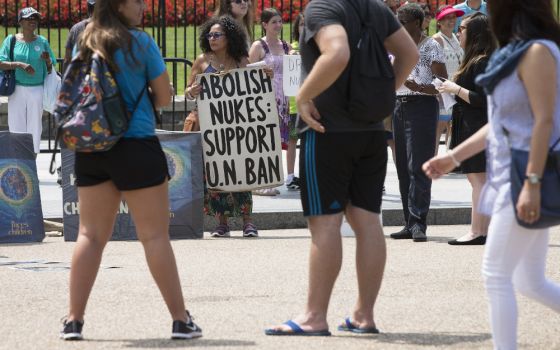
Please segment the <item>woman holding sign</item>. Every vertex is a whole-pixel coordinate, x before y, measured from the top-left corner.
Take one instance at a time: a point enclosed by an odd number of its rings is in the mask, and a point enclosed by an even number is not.
[[[295,152],[297,141],[297,131],[290,132],[289,99],[284,95],[283,88],[283,56],[289,53],[292,49],[290,45],[280,38],[282,27],[282,18],[280,12],[274,8],[267,8],[262,11],[261,18],[262,25],[265,33],[264,37],[254,42],[249,51],[249,61],[252,63],[264,60],[267,65],[273,68],[274,74],[273,84],[276,96],[276,101],[278,109],[278,114],[280,118],[280,131],[283,148],[288,150],[288,154],[294,156],[293,163],[289,158],[287,163],[289,167],[287,183],[289,186],[294,177]],[[277,194],[275,189],[266,189],[257,191],[256,194],[267,195],[272,195]]]
[[[196,75],[203,73],[214,73],[239,68],[244,68],[248,63],[248,50],[246,36],[242,27],[230,16],[213,17],[202,25],[199,40],[203,53],[199,55],[193,64],[186,94],[188,99],[194,100],[200,94],[201,88],[196,81]],[[218,224],[211,233],[211,237],[230,237],[230,230],[228,223],[228,217],[243,216],[243,237],[258,237],[258,231],[251,218],[253,201],[251,192],[214,192],[206,190],[205,197],[205,214],[216,217]]]

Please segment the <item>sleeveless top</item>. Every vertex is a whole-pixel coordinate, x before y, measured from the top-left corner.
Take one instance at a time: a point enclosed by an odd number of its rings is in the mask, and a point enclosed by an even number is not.
[[[449,79],[452,79],[454,74],[458,69],[463,59],[464,55],[464,50],[460,46],[458,38],[452,33],[451,39],[441,32],[439,34],[442,39],[443,43],[443,51],[445,59],[445,64],[447,72]]]
[[[262,38],[259,41],[265,52],[264,60],[267,65],[273,68],[274,73],[273,84],[276,102],[278,109],[278,113],[280,120],[280,131],[282,142],[287,142],[289,139],[289,99],[284,95],[283,88],[283,55],[276,55],[272,54],[268,45]],[[289,46],[283,39],[282,41],[283,50],[285,55],[289,53]]]
[[[447,37],[444,33],[440,32],[439,31],[439,35],[442,39],[443,43],[443,51],[448,78],[448,79],[452,80],[460,65],[463,59],[464,55],[464,50],[460,46],[459,41],[453,32],[451,38]],[[449,115],[451,111],[443,108],[443,103],[440,103],[440,115]]]
[[[501,209],[511,201],[510,184],[510,170],[511,156],[510,147],[517,149],[528,151],[530,147],[530,142],[534,125],[534,120],[527,92],[520,78],[517,69],[499,82],[492,94],[488,96],[488,116],[490,128],[488,133],[486,145],[487,167],[487,180],[480,197],[480,212],[489,216]],[[535,42],[544,45],[549,49],[556,62],[557,87],[553,120],[553,127],[549,143],[550,147],[560,136],[560,50],[554,42],[547,40],[538,40]],[[505,134],[504,129],[506,129],[509,135]],[[560,144],[555,148],[560,150]]]

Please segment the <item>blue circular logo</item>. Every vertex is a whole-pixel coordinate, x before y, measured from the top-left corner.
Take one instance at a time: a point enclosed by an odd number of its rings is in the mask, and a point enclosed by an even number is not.
[[[31,191],[31,184],[29,180],[22,171],[18,168],[14,167],[10,167],[5,169],[0,176],[0,187],[2,194],[2,196],[10,202],[20,202],[26,199],[29,195]]]

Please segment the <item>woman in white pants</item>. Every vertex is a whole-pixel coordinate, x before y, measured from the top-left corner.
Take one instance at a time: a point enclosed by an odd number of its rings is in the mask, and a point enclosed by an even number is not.
[[[437,156],[423,165],[428,177],[437,178],[451,170],[461,162],[485,148],[485,142],[488,163],[487,182],[481,195],[481,211],[491,216],[491,220],[483,263],[483,273],[490,304],[490,318],[495,349],[517,349],[517,310],[515,290],[549,307],[560,313],[560,284],[552,282],[545,277],[546,258],[549,235],[548,229],[525,229],[518,224],[515,215],[524,222],[532,223],[540,218],[541,191],[540,178],[543,173],[548,150],[560,137],[560,48],[560,26],[554,19],[550,0],[493,0],[488,6],[492,29],[501,47],[492,57],[484,74],[477,79],[477,83],[483,86],[488,96],[489,114],[489,123],[447,155]],[[516,204],[512,202],[510,186],[510,147],[530,152],[524,185]]]
[[[56,59],[46,38],[35,34],[39,24],[40,14],[33,7],[28,7],[21,10],[18,15],[18,21],[21,28],[21,33],[15,34],[15,41],[13,51],[13,61],[10,57],[10,48],[13,35],[6,37],[0,49],[0,70],[16,70],[16,90],[8,97],[8,122],[10,132],[30,133],[33,137],[34,152],[39,154],[42,129],[43,99],[43,84],[47,74],[51,72],[53,63]]]

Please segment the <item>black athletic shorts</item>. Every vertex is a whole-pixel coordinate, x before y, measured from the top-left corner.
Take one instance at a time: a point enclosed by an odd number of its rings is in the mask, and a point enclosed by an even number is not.
[[[75,163],[76,186],[93,186],[111,180],[120,191],[127,191],[150,187],[162,184],[169,176],[166,158],[158,138],[154,136],[146,138],[121,138],[109,151],[88,153],[76,152]]]
[[[344,211],[346,206],[349,202],[354,206],[375,213],[380,213],[381,207],[383,186],[386,174],[387,162],[387,149],[384,131],[343,132],[337,133],[319,133],[309,130],[301,135],[301,140],[299,162],[301,200],[305,216],[329,215]]]

